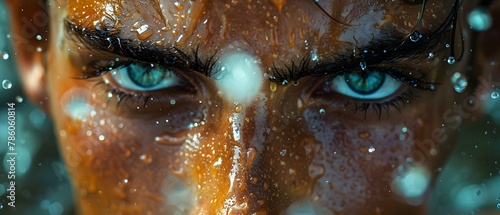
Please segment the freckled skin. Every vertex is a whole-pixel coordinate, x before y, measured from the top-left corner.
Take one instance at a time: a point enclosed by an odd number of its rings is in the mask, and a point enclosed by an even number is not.
[[[424,214],[423,206],[410,206],[391,189],[396,168],[405,164],[407,157],[415,158],[413,165],[425,166],[435,179],[438,167],[443,165],[455,136],[452,131],[445,133],[449,138],[430,147],[418,143],[433,136],[433,129],[442,127],[444,111],[463,98],[453,92],[449,77],[444,73],[436,74],[436,82],[442,83],[435,92],[419,91],[420,97],[401,107],[401,113],[394,109],[382,110],[381,116],[370,110],[353,112],[351,106],[345,104],[349,99],[342,96],[331,97],[315,94],[314,88],[325,81],[325,77],[310,77],[301,79],[297,85],[279,85],[275,91],[269,90],[270,80],[264,80],[261,91],[251,104],[238,113],[234,104],[217,94],[215,81],[201,75],[180,75],[196,87],[196,92],[177,92],[175,104],[152,102],[138,109],[134,99],[124,101],[118,107],[115,99],[107,100],[106,85],[94,85],[92,81],[74,79],[80,67],[69,59],[67,49],[77,50],[77,46],[66,41],[59,47],[60,24],[65,9],[69,18],[83,27],[93,27],[95,22],[117,25],[125,38],[166,47],[174,45],[188,51],[198,47],[202,58],[216,53],[219,57],[224,47],[236,45],[261,61],[261,67],[270,74],[272,66],[300,60],[315,48],[320,59],[329,59],[337,54],[363,46],[374,38],[387,38],[387,29],[396,29],[401,39],[413,29],[421,5],[407,5],[402,2],[366,0],[333,1],[322,4],[328,12],[336,11],[338,19],[345,24],[339,24],[321,13],[312,2],[294,0],[280,1],[255,0],[179,2],[160,1],[164,9],[158,9],[148,1],[126,2],[80,0],[54,4],[48,64],[48,88],[52,113],[64,113],[64,95],[76,88],[91,95],[89,103],[94,106],[95,113],[83,122],[72,118],[65,114],[53,114],[57,131],[64,130],[67,134],[59,137],[61,150],[74,183],[79,207],[82,214],[173,214],[172,206],[168,204],[169,180],[180,179],[195,190],[196,201],[183,213],[190,214],[281,214],[296,201],[309,201],[324,212],[334,214]],[[435,31],[450,12],[452,1],[431,1],[427,8],[436,16],[426,16],[419,31],[423,33]],[[243,116],[238,127],[242,140],[235,140],[233,122],[235,116]],[[154,140],[164,135],[184,140],[181,144]],[[140,35],[134,26],[148,24],[148,35]],[[439,62],[430,64],[434,71],[444,70],[450,67]],[[106,13],[106,4],[111,5],[113,14]],[[164,102],[171,98],[164,95]]]

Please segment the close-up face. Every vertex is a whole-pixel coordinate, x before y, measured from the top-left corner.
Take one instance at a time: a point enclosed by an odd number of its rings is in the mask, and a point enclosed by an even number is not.
[[[481,115],[485,96],[489,98],[495,78],[493,64],[483,64],[495,58],[496,49],[480,42],[494,36],[474,30],[466,16],[485,2],[446,0],[411,1],[407,0],[143,0],[138,1],[112,0],[55,0],[43,3],[48,16],[45,30],[37,35],[36,42],[44,49],[26,58],[41,63],[25,65],[38,75],[44,108],[53,120],[60,151],[73,185],[77,211],[84,214],[427,214],[426,201],[454,145],[462,125]],[[12,1],[9,6],[14,10],[30,6]],[[21,33],[23,26],[12,26]]]

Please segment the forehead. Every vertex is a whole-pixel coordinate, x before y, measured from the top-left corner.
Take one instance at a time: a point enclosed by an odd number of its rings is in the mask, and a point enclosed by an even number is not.
[[[272,52],[271,55],[282,56],[284,51],[298,53],[312,45],[321,50],[360,47],[373,40],[396,35],[403,36],[411,32],[417,22],[422,6],[421,4],[410,4],[403,0],[321,0],[316,3],[312,0],[196,0],[139,0],[135,1],[113,0],[69,0],[66,6],[67,18],[82,28],[119,30],[121,36],[145,43],[160,45],[174,45],[180,47],[200,45],[216,51],[228,45],[236,42],[248,47],[258,47],[256,52]],[[432,0],[427,2],[423,20],[419,29],[423,33],[428,33],[438,28],[450,12],[454,0]]]

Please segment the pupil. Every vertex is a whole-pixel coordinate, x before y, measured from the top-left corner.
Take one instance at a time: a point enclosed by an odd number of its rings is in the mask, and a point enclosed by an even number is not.
[[[126,67],[128,75],[135,84],[141,87],[148,88],[153,87],[158,84],[163,80],[165,73],[157,69],[153,68],[140,66],[135,64],[132,64],[127,67]]]
[[[355,71],[345,75],[345,80],[350,89],[361,95],[368,95],[373,93],[380,89],[384,83],[385,79],[385,74],[377,71],[372,71],[366,70],[368,71]]]

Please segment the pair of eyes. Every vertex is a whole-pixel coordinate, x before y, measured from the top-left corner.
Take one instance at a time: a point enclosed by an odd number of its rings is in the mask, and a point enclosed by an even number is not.
[[[401,88],[402,82],[395,80],[392,76],[377,70],[368,68],[362,69],[361,68],[335,77],[327,81],[327,86],[328,90],[354,99],[363,100],[380,100],[391,96]],[[116,84],[120,87],[130,91],[141,92],[156,91],[181,86],[187,82],[180,76],[173,71],[167,68],[159,66],[153,64],[147,65],[136,63],[132,63],[128,65],[111,70],[111,76]]]

